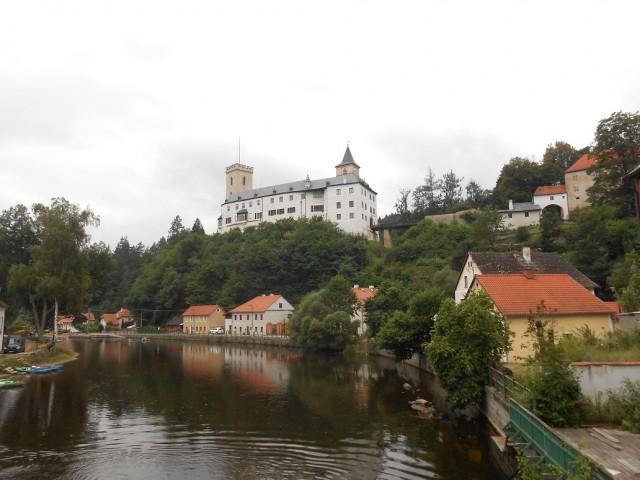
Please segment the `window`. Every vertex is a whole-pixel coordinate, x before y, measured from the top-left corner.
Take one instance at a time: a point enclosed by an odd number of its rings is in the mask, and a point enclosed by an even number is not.
[[[529,212],[525,212],[524,215],[525,217],[529,217]]]
[[[353,187],[349,187],[348,191],[351,195],[352,194],[354,193],[354,189]]]
[[[354,201],[349,201],[349,207],[354,207]]]
[[[279,308],[282,309],[283,308],[283,304],[281,303],[279,303]]]
[[[578,180],[578,175],[576,174],[574,175],[573,176],[573,180],[576,181]]]
[[[301,194],[301,199],[306,199],[306,194],[304,193]]]
[[[336,204],[336,208],[339,209],[341,208],[341,202],[337,202]]]
[[[293,201],[294,200],[294,196],[293,195],[289,195],[289,201]]]
[[[258,206],[262,203],[261,202],[260,200],[257,200],[257,204]]]
[[[322,205],[312,205],[311,208],[311,212],[323,212],[324,210],[324,206]]]
[[[341,189],[337,189],[336,191],[336,195],[340,195],[341,193]]]
[[[314,192],[313,194],[313,198],[323,198],[323,194],[320,190],[319,192]]]
[[[350,219],[354,219],[354,214],[352,211],[350,214],[349,212],[349,217]]]
[[[249,207],[252,207],[252,201],[249,201]]]
[[[230,211],[230,205],[227,205],[227,211]]]
[[[235,220],[240,221],[246,221],[247,219],[247,214],[245,211],[244,213],[239,213],[236,217],[238,218]]]
[[[235,209],[238,210],[239,208],[239,204],[235,204]]]
[[[272,205],[275,201],[275,200],[272,196],[272,198],[270,198],[270,202]]]
[[[245,204],[243,201],[242,206],[243,210],[245,208]]]
[[[233,185],[233,177],[230,177],[230,185]]]
[[[554,196],[552,194],[550,197],[550,200],[554,200]]]
[[[508,213],[508,218],[512,218],[512,213]]]
[[[337,214],[336,218],[337,220],[341,220],[341,214]]]
[[[574,186],[574,192],[578,192],[579,190],[579,186]]]
[[[259,212],[255,213],[255,220],[261,220],[262,218],[262,212]]]
[[[274,208],[273,210],[269,210],[268,213],[269,216],[273,216],[276,215],[276,211]]]
[[[243,175],[242,182],[243,187],[245,184],[246,186],[246,179]]]
[[[283,198],[281,195],[279,198],[279,202],[282,203],[283,202]]]
[[[468,278],[465,274],[464,279],[464,288],[468,288]]]
[[[230,218],[232,217],[226,217],[225,222],[226,225],[231,224],[232,219]]]
[[[287,209],[287,213],[292,214],[290,213],[295,213],[296,210],[295,207],[288,207]]]
[[[282,209],[277,209],[277,214],[280,215],[284,214],[285,211],[284,208],[280,208]]]

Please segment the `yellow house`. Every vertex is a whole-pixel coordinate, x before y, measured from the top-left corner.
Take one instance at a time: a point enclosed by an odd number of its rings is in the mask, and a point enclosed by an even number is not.
[[[225,320],[225,312],[219,305],[199,305],[190,307],[182,314],[183,324],[183,332],[194,334],[208,334],[210,329],[214,327],[222,327],[224,330]]]
[[[529,321],[531,317],[548,323],[547,327],[552,329],[556,337],[575,333],[577,329],[587,326],[598,335],[602,335],[613,330],[613,307],[602,301],[566,274],[535,274],[530,268],[519,274],[502,274],[476,275],[470,288],[484,290],[489,294],[497,309],[505,318],[511,331],[515,334],[511,350],[508,354],[507,362],[520,362],[532,354],[531,341],[525,334],[529,326]]]

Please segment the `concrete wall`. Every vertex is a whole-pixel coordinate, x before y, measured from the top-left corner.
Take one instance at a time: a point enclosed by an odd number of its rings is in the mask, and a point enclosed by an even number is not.
[[[633,382],[640,381],[640,362],[622,362],[616,363],[612,362],[608,363],[600,362],[577,362],[572,364],[580,373],[580,382],[582,393],[593,400],[599,399],[604,401],[608,398],[607,389],[619,389],[622,385],[624,379],[627,378]]]

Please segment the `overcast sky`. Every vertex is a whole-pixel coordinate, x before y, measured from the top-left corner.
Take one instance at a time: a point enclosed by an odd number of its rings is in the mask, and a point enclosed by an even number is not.
[[[149,245],[166,235],[173,217],[180,215],[187,228],[199,217],[208,233],[214,233],[225,192],[225,167],[239,160],[254,167],[254,187],[334,175],[348,142],[363,177],[378,194],[379,215],[391,214],[400,189],[419,186],[430,167],[439,176],[449,171],[492,189],[502,166],[516,155],[540,161],[547,145],[561,139],[578,148],[590,145],[598,122],[616,111],[634,112],[640,109],[640,65],[638,61],[640,2],[628,1],[376,1],[232,0],[128,1],[0,1],[0,211],[20,204],[47,203],[56,196],[93,210],[101,219],[100,228],[91,229],[92,241],[105,241],[113,247],[122,236]]]

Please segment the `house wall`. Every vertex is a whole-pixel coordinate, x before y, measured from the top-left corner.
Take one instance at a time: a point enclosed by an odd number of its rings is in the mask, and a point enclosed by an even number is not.
[[[207,334],[211,328],[219,326],[224,327],[225,325],[225,313],[220,309],[218,309],[209,315],[195,315],[183,316],[183,333],[198,334],[202,335]]]
[[[582,393],[593,400],[607,401],[608,395],[607,390],[612,389],[619,389],[623,384],[623,379],[628,379],[634,382],[640,381],[640,362],[618,363],[584,362],[578,362],[571,365],[579,372],[579,380]]]
[[[562,212],[562,219],[566,221],[569,217],[568,201],[566,193],[560,193],[562,194],[546,195],[537,195],[533,197],[533,203],[540,206],[541,210],[549,206],[556,206],[560,208]]]
[[[460,303],[464,298],[476,274],[481,274],[480,270],[468,254],[465,265],[459,277],[458,282],[456,286],[454,295],[455,303]]]
[[[503,212],[504,228],[512,230],[521,227],[526,227],[540,224],[540,210],[526,211],[515,211]]]
[[[586,324],[598,336],[602,336],[608,332],[612,331],[612,323],[611,316],[607,314],[577,314],[575,315],[559,315],[552,317],[538,316],[542,321],[548,320],[554,324],[553,328],[557,338],[564,334],[575,333],[579,328],[583,328]],[[531,341],[525,334],[528,327],[529,316],[507,316],[509,328],[515,335],[513,338],[512,348],[508,355],[508,361],[517,363],[522,362],[533,353],[531,346]]]
[[[568,208],[570,213],[578,208],[583,208],[589,206],[587,191],[587,189],[593,185],[594,181],[593,177],[588,174],[586,170],[565,173],[565,182],[568,200]]]

